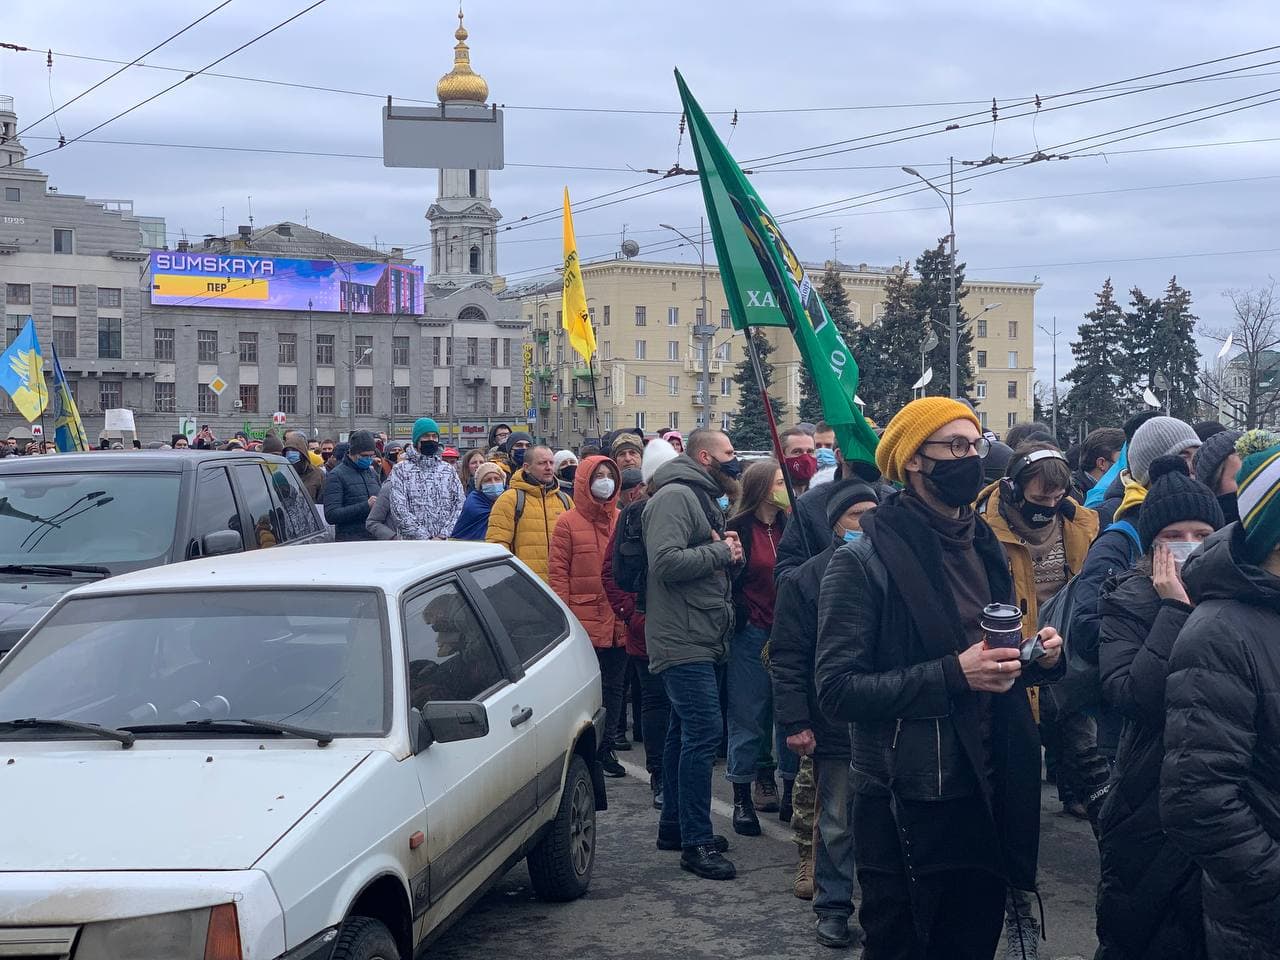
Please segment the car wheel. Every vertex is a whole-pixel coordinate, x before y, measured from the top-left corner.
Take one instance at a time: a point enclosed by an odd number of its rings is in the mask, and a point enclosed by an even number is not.
[[[528,868],[534,892],[542,899],[553,901],[570,901],[583,896],[589,887],[596,853],[596,819],[595,796],[587,766],[583,759],[576,754],[572,757],[556,817],[544,837],[528,855]]]
[[[351,917],[342,924],[330,960],[401,960],[401,954],[392,935],[382,922],[368,917]]]

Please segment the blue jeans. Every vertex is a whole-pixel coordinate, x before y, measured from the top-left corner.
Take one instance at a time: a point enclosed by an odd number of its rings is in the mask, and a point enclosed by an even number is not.
[[[837,759],[814,757],[814,768],[817,790],[818,821],[814,857],[814,891],[813,908],[818,917],[835,916],[847,919],[852,915],[855,873],[852,821],[853,795],[850,784],[850,763],[847,758]]]
[[[712,772],[722,729],[717,685],[714,665],[707,662],[671,666],[660,673],[670,704],[670,716],[665,743],[662,770],[664,789],[664,802],[659,823],[659,834],[673,837],[677,831],[685,848],[711,843],[713,835],[710,813]]]
[[[763,629],[749,623],[740,628],[731,641],[726,681],[728,696],[728,742],[726,778],[731,783],[752,783],[762,769],[761,758],[771,756],[776,748],[777,766],[784,780],[794,780],[798,771],[800,757],[786,747],[785,738],[772,721],[772,690],[770,677],[761,659],[762,650],[770,634]]]

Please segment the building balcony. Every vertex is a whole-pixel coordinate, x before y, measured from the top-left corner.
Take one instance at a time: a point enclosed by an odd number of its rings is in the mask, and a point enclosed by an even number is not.
[[[61,367],[67,376],[121,378],[134,378],[154,376],[156,372],[157,361],[150,359],[81,358],[60,356]]]
[[[589,366],[580,366],[573,368],[572,374],[574,378],[585,379],[591,379],[594,373],[593,368]]]
[[[703,394],[699,391],[694,393],[692,397],[692,401],[693,405],[698,407],[705,406]],[[714,406],[718,404],[719,394],[712,393],[710,397],[710,405]]]
[[[595,398],[589,393],[573,394],[573,402],[574,406],[591,408],[595,406]]]
[[[549,333],[547,330],[540,329],[533,331],[533,339],[535,343],[546,345],[549,341]]]
[[[537,398],[536,404],[539,409],[545,410],[549,410],[551,406],[551,402],[549,396],[543,395]]]
[[[550,367],[542,367],[537,370],[537,378],[544,381],[551,381],[554,377],[554,370]]]
[[[686,372],[700,374],[702,373],[703,366],[700,358],[690,355],[685,357],[684,366]],[[725,365],[725,361],[713,358],[710,362],[708,368],[711,375],[718,375],[722,373]]]

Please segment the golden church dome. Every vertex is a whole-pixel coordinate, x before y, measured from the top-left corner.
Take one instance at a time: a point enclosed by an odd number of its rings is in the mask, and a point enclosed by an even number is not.
[[[487,101],[489,92],[487,83],[483,77],[473,71],[470,64],[469,49],[465,42],[469,34],[463,25],[463,13],[460,7],[458,15],[459,26],[455,34],[456,40],[454,65],[452,71],[440,78],[437,84],[437,98],[440,102],[463,101],[483,103]]]

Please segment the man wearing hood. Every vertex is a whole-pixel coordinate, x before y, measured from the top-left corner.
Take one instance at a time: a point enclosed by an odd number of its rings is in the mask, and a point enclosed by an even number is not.
[[[290,463],[298,475],[303,487],[317,504],[321,502],[324,482],[324,475],[321,469],[314,465],[310,457],[306,438],[301,432],[291,432],[286,435],[283,447],[283,455]]]
[[[460,515],[465,497],[456,470],[442,459],[438,425],[431,417],[422,417],[415,422],[412,434],[412,447],[408,449],[406,458],[396,465],[389,480],[392,488],[390,495],[392,518],[402,540],[447,539]]]
[[[528,446],[528,434],[514,433],[508,438],[514,462],[518,459],[521,465],[511,477],[509,489],[499,496],[490,513],[485,541],[503,545],[546,582],[549,576],[548,560],[556,522],[561,513],[572,508],[573,502],[560,490],[554,471],[553,452],[546,446]]]
[[[719,430],[699,429],[690,434],[685,453],[658,469],[653,478],[654,493],[641,514],[648,565],[645,632],[650,671],[661,677],[672,707],[663,758],[664,798],[658,834],[659,849],[682,850],[681,867],[706,879],[727,880],[737,875],[734,865],[722,856],[728,842],[713,834],[710,816],[712,770],[723,727],[715,666],[728,662],[728,644],[734,625],[732,574],[743,559],[743,547],[735,535],[725,531],[724,512],[736,490],[741,467],[729,437]]]

